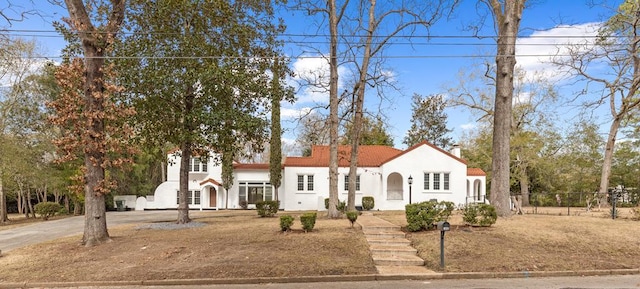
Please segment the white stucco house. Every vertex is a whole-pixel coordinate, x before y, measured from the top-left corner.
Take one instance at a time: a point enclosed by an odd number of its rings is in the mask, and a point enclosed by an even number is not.
[[[360,205],[363,196],[374,196],[376,210],[403,210],[406,204],[431,200],[450,201],[457,205],[481,202],[486,202],[486,173],[479,168],[468,168],[466,162],[460,156],[460,149],[456,147],[452,152],[447,152],[427,142],[423,142],[404,150],[378,145],[360,146],[356,186],[356,206]],[[274,200],[274,189],[269,182],[269,164],[234,164],[234,182],[227,195],[221,183],[221,167],[212,161],[201,163],[198,158],[192,158],[189,170],[189,203],[191,209],[231,209],[240,208],[240,201],[246,201],[250,208],[259,200]],[[294,211],[299,210],[324,210],[324,199],[329,197],[329,146],[313,146],[311,155],[307,157],[287,157],[283,164],[282,184],[278,191],[281,209]],[[137,200],[136,209],[175,209],[178,203],[179,169],[180,157],[170,152],[167,173],[167,181],[157,187],[153,196],[141,197]],[[350,146],[339,146],[339,162],[338,179],[339,199],[343,201],[347,199],[347,189],[350,153]],[[409,177],[413,181],[409,185]]]

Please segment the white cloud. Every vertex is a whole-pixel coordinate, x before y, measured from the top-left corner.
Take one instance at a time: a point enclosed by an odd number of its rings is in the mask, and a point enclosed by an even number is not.
[[[461,124],[460,127],[463,131],[474,130],[479,127],[478,126],[477,123],[474,122],[472,123]]]
[[[301,117],[310,113],[311,109],[312,108],[306,107],[302,107],[304,108],[281,108],[281,118],[284,119],[296,119]]]
[[[290,85],[298,90],[296,103],[301,104],[307,103],[324,104],[329,103],[329,91],[330,69],[327,57],[323,55],[304,55],[297,58],[292,64],[292,68],[294,75],[289,81]],[[343,81],[346,71],[343,67],[339,67],[338,71],[339,77],[338,86],[343,87]]]
[[[535,32],[528,37],[518,38],[516,47],[517,65],[529,73],[538,73],[549,79],[557,79],[563,76],[567,72],[558,69],[558,67],[550,63],[552,57],[557,57],[562,58],[568,54],[569,46],[581,44],[587,47],[591,46],[595,42],[595,38],[602,23],[597,22],[595,23],[587,23],[576,25],[561,25],[548,30]]]

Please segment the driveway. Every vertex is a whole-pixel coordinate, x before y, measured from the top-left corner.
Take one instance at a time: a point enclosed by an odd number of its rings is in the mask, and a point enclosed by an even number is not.
[[[0,230],[0,252],[5,253],[17,248],[29,245],[74,235],[82,235],[84,227],[84,216],[76,216],[62,219],[45,221],[6,230]],[[173,210],[161,211],[137,211],[115,212],[107,212],[107,224],[108,228],[124,224],[128,224],[158,222],[172,221],[177,219],[177,211]],[[78,240],[81,241],[81,236],[78,236]],[[189,212],[191,216],[195,212]]]

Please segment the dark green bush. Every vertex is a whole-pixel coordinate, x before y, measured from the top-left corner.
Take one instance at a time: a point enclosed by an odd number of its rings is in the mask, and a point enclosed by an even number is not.
[[[366,196],[362,197],[362,208],[367,211],[373,209],[375,205],[374,197],[370,196]]]
[[[497,213],[495,207],[491,205],[485,204],[472,204],[465,207],[463,211],[463,221],[467,224],[474,226],[488,227],[494,224],[497,220]]]
[[[344,201],[339,201],[338,199],[337,209],[339,212],[343,212],[343,214],[346,210],[346,202]],[[325,209],[327,209],[328,211],[329,205],[329,198],[325,198],[324,201],[325,205]]]
[[[246,200],[242,200],[239,202],[239,206],[243,209],[245,210],[248,209],[248,202]]]
[[[282,215],[284,216],[280,216],[280,227],[283,232],[289,231],[294,221],[294,217],[293,217],[289,215]]]
[[[62,209],[63,207],[59,204],[55,202],[42,202],[37,204],[36,204],[34,208],[35,212],[39,215],[45,220],[47,220],[51,217],[52,217]]]
[[[434,224],[440,221],[446,221],[453,211],[454,205],[452,202],[442,201],[443,202],[429,201],[413,204],[409,204],[405,206],[405,212],[408,225],[406,229],[412,232],[433,228]]]
[[[302,224],[303,230],[306,232],[312,231],[315,225],[316,219],[317,214],[314,212],[310,212],[312,213],[305,213],[299,217]]]
[[[260,201],[256,202],[256,208],[259,216],[262,217],[273,217],[278,212],[279,208],[279,201],[272,200],[274,201]]]
[[[359,213],[360,212],[354,211],[348,211],[350,212],[346,212],[347,219],[351,222],[351,226],[353,227],[356,220],[357,220]]]

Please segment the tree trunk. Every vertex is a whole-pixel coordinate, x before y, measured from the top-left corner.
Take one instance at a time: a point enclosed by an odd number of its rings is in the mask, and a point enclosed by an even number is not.
[[[528,206],[530,205],[529,200],[529,177],[527,172],[527,168],[526,164],[520,163],[518,167],[519,171],[520,170],[519,174],[520,192],[520,196],[519,200],[520,200],[522,206]]]
[[[74,216],[78,216],[82,214],[83,214],[82,205],[78,199],[76,198],[75,197],[73,201],[74,205],[74,209],[73,214]]]
[[[616,137],[621,121],[621,117],[614,117],[614,118],[611,124],[607,140],[605,147],[604,156],[601,174],[600,184],[598,194],[598,203],[599,207],[603,204],[605,204],[608,191],[609,183],[609,179],[611,175],[611,168],[614,150],[614,148],[616,141]]]
[[[110,241],[106,223],[106,208],[104,195],[106,191],[104,164],[105,153],[104,148],[105,141],[104,118],[102,114],[104,110],[104,84],[103,69],[105,51],[119,30],[124,18],[125,0],[111,0],[112,7],[105,26],[97,29],[92,23],[83,0],[65,0],[70,19],[73,27],[77,32],[82,44],[85,58],[85,70],[84,97],[85,103],[84,112],[88,117],[86,127],[88,138],[84,151],[85,181],[85,214],[84,231],[82,242],[86,247]]]
[[[102,69],[104,62],[104,52],[93,45],[83,42],[85,57],[85,64],[86,78],[84,87],[85,109],[89,117],[86,127],[88,134],[92,136],[91,143],[85,151],[84,163],[85,171],[85,183],[84,187],[85,199],[85,212],[84,233],[82,241],[84,245],[88,247],[110,241],[110,238],[107,230],[106,213],[106,207],[104,193],[105,170],[103,166],[105,158],[105,151],[99,148],[105,143],[104,128],[104,119],[100,115],[104,108],[104,100],[97,95],[102,94],[104,90]]]
[[[340,218],[340,213],[337,209],[338,201],[338,127],[339,123],[338,116],[338,67],[337,54],[338,34],[337,30],[338,20],[336,4],[336,0],[328,0],[329,7],[330,37],[330,113],[329,117],[330,133],[330,146],[329,169],[329,197],[328,218]]]
[[[0,224],[4,224],[9,221],[8,220],[6,197],[4,193],[2,179],[2,173],[0,170]]]
[[[179,196],[178,213],[177,224],[185,224],[190,222],[189,214],[188,195],[189,183],[188,185],[189,177],[189,170],[191,155],[191,144],[187,142],[182,144],[181,149],[180,175],[179,182]]]
[[[375,12],[376,0],[370,0],[368,19],[368,25],[366,42],[361,66],[359,70],[360,72],[359,79],[354,88],[354,92],[356,96],[353,127],[352,128],[352,141],[348,190],[348,211],[355,211],[355,199],[358,163],[358,149],[361,137],[361,133],[363,124],[363,107],[367,76],[371,53],[371,49],[373,34],[375,27]]]
[[[31,214],[32,218],[34,218],[35,220],[36,216],[35,211],[33,205],[31,201],[31,193],[29,189],[30,188],[27,188],[26,193],[27,198],[26,201],[27,206],[26,211],[27,218],[29,217],[29,213]],[[37,196],[37,191],[36,194]]]
[[[493,143],[491,191],[490,199],[491,203],[496,209],[499,216],[505,217],[511,214],[509,203],[510,187],[510,132],[512,117],[513,82],[514,70],[516,62],[515,55],[515,45],[525,0],[504,1],[504,4],[496,0],[491,0],[491,6],[496,25],[498,31],[496,65],[496,88],[494,110]],[[501,11],[504,5],[504,13]]]

